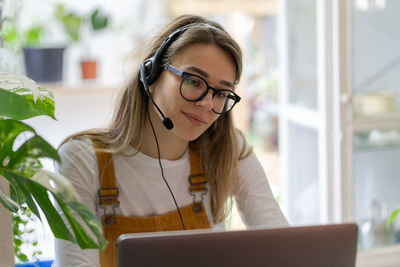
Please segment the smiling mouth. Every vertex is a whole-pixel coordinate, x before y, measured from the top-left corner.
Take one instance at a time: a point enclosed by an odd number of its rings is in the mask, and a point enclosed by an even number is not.
[[[205,122],[204,121],[197,119],[199,118],[194,117],[191,115],[187,113],[183,112],[182,112],[188,120],[195,124],[199,126],[205,124]]]

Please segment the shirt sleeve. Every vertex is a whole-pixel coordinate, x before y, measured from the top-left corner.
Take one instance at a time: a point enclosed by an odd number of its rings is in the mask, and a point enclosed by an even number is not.
[[[77,140],[69,141],[60,148],[59,153],[61,160],[61,165],[56,164],[55,167],[56,171],[66,177],[71,182],[82,202],[92,211],[96,214],[96,197],[98,185],[98,178],[97,161],[90,138],[83,140]],[[68,241],[57,239],[55,239],[55,250],[56,266],[60,267],[69,266],[80,267],[99,266],[99,253],[97,249],[82,249],[77,245]],[[89,234],[88,228],[84,222],[78,216],[77,220]],[[62,213],[59,208],[60,215],[64,217]]]
[[[239,174],[239,178],[236,201],[240,215],[246,226],[264,226],[269,228],[280,227],[288,227],[288,223],[273,195],[271,190],[265,173],[261,165],[253,151],[249,156],[239,161],[238,170]]]

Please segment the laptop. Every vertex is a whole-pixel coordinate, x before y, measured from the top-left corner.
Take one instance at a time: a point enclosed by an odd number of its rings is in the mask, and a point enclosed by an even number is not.
[[[280,267],[355,267],[358,228],[356,224],[332,224],[330,225],[306,226],[298,227],[267,229],[255,229],[235,231],[197,230],[188,231],[127,234],[122,235],[117,239],[118,267],[134,266],[199,267],[209,266],[250,267],[266,266]]]

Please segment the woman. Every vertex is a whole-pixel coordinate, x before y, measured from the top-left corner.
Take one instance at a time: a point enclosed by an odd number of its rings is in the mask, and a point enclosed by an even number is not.
[[[219,24],[201,17],[185,15],[177,18],[160,33],[144,55],[142,63],[124,90],[110,127],[79,133],[69,138],[59,149],[63,164],[57,168],[59,172],[70,179],[83,200],[102,220],[105,235],[110,243],[105,251],[81,250],[75,245],[61,240],[56,240],[56,256],[59,266],[115,266],[115,252],[114,243],[120,234],[131,232],[144,232],[224,227],[224,222],[231,210],[232,197],[235,197],[244,222],[249,226],[262,225],[269,227],[287,226],[287,222],[273,197],[264,172],[259,162],[238,131],[234,128],[230,111],[241,98],[233,91],[240,78],[242,67],[242,55],[239,46]]]

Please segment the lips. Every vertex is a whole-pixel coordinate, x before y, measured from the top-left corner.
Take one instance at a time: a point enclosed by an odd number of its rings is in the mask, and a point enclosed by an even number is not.
[[[200,126],[204,124],[206,123],[202,120],[202,118],[197,116],[196,115],[184,112],[182,112],[188,120],[195,124],[196,125]]]

